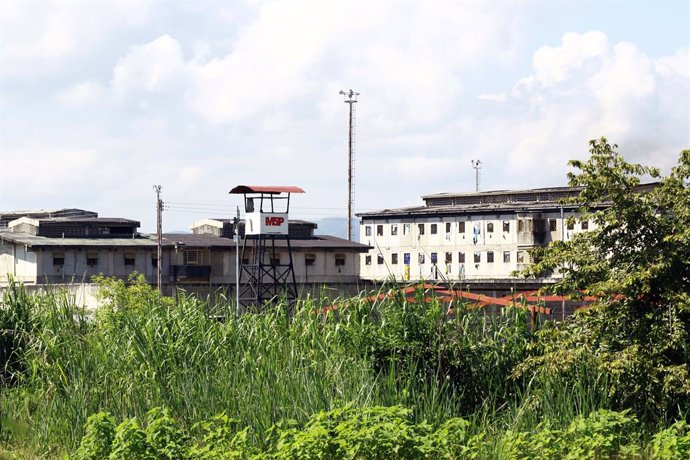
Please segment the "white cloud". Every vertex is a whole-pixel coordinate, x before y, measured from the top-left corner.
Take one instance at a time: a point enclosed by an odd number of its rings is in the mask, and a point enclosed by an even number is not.
[[[124,97],[131,93],[142,91],[154,93],[166,93],[175,90],[184,79],[184,65],[181,47],[176,40],[167,35],[164,35],[147,44],[134,46],[129,50],[128,54],[118,61],[113,70],[113,76],[112,83],[115,93],[119,97]]]
[[[0,1],[0,55],[2,59],[0,73],[15,76],[30,75],[41,69],[64,70],[64,61],[86,52],[92,51],[96,45],[108,37],[109,32],[120,27],[140,24],[146,19],[155,0],[115,0],[107,1],[67,0],[48,2],[40,0]]]
[[[506,93],[486,93],[482,94],[479,94],[478,97],[479,99],[484,100],[496,102],[503,102],[507,101],[508,97]]]
[[[95,104],[101,101],[104,96],[104,89],[97,83],[87,81],[76,84],[60,93],[57,97],[63,105],[70,107],[82,107]]]

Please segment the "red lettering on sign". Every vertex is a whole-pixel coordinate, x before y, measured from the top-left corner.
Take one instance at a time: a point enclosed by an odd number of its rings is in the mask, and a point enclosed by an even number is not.
[[[284,223],[285,219],[281,217],[266,217],[265,220],[265,225],[268,226],[280,226]]]

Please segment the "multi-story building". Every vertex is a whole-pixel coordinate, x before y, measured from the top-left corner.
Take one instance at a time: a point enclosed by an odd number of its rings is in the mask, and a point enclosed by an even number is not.
[[[381,280],[391,278],[402,280],[432,279],[453,281],[460,280],[506,280],[513,277],[513,273],[531,263],[531,249],[558,240],[568,240],[574,233],[591,229],[591,222],[576,219],[576,206],[560,204],[559,199],[578,194],[581,189],[568,187],[516,190],[467,193],[445,193],[423,196],[424,206],[384,210],[357,214],[360,218],[360,241],[373,249],[362,255],[360,275],[364,280]]]
[[[0,228],[0,285],[7,284],[10,276],[17,281],[32,285],[73,283],[88,283],[95,274],[125,278],[134,272],[144,275],[150,283],[155,283],[158,262],[156,236],[138,233],[139,222],[120,218],[99,218],[93,211],[67,210],[69,217],[52,217],[56,211],[31,211],[15,213],[0,213],[0,217],[5,216],[17,217],[13,220],[7,219],[6,228]],[[162,281],[168,287],[199,285],[213,287],[233,285],[235,280],[236,252],[233,223],[231,219],[206,219],[192,225],[193,234],[164,234],[162,242]],[[289,229],[296,280],[299,284],[318,284],[339,285],[358,282],[359,278],[359,254],[368,251],[369,246],[326,235],[315,235],[316,224],[303,221],[289,221]],[[286,241],[282,240],[276,243],[275,258],[285,260],[288,256]],[[243,245],[244,225],[240,222],[240,249]]]
[[[88,283],[93,275],[103,274],[124,278],[133,272],[141,273],[151,280],[155,280],[157,259],[157,244],[155,239],[138,233],[139,222],[120,218],[98,218],[97,213],[86,212],[68,217],[45,217],[40,213],[29,213],[35,217],[22,217],[8,222],[7,228],[0,229],[0,284],[7,283],[9,276],[18,281],[28,284]],[[167,267],[163,265],[164,274],[167,275]]]

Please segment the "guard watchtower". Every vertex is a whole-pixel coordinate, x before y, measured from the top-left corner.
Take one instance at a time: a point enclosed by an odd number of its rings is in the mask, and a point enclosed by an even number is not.
[[[229,194],[243,194],[245,210],[244,240],[240,262],[240,285],[238,295],[238,308],[245,311],[252,308],[261,309],[265,304],[280,299],[285,299],[291,307],[297,299],[297,293],[289,231],[289,221],[288,217],[291,193],[304,193],[303,189],[293,186],[253,186],[239,185],[231,190]]]

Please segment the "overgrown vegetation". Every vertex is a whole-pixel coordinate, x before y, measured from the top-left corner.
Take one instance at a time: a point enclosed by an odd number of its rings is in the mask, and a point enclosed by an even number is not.
[[[210,315],[208,304],[194,297],[165,298],[138,277],[124,281],[100,278],[103,307],[91,318],[59,290],[30,296],[16,283],[5,290],[0,313],[0,458],[60,458],[66,453],[77,459],[378,458],[677,458],[690,457],[690,384],[688,364],[690,360],[690,151],[682,152],[679,165],[650,192],[633,193],[641,174],[657,176],[657,170],[626,164],[614,148],[603,140],[593,141],[590,161],[572,163],[582,172],[571,175],[571,185],[581,185],[582,218],[596,223],[595,230],[542,250],[527,277],[558,269],[564,276],[556,291],[598,295],[598,304],[562,323],[542,321],[539,331],[532,331],[523,309],[509,307],[496,314],[452,304],[454,317],[447,316],[448,306],[431,299],[421,288],[415,301],[396,295],[371,303],[363,297],[338,301],[339,309],[324,309],[327,299],[308,299],[299,303],[291,319],[281,307],[267,313],[236,316],[229,303]]]
[[[537,275],[559,269],[563,276],[554,289],[559,292],[577,292],[601,297],[595,305],[569,322],[551,325],[539,333],[538,340],[533,344],[534,354],[518,370],[519,375],[532,375],[545,380],[577,380],[581,369],[593,369],[608,376],[610,405],[618,409],[631,409],[644,420],[652,424],[690,416],[690,150],[682,151],[677,166],[663,179],[656,168],[630,164],[604,139],[591,141],[590,160],[570,163],[581,171],[570,175],[570,185],[584,187],[579,196],[570,200],[580,205],[580,219],[592,221],[596,227],[593,231],[577,234],[569,241],[555,243],[537,252],[539,262],[528,269],[528,275]],[[656,179],[659,185],[645,191],[637,192],[643,174]]]

